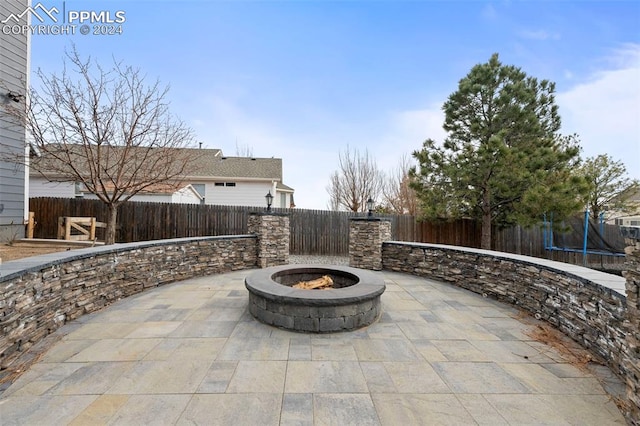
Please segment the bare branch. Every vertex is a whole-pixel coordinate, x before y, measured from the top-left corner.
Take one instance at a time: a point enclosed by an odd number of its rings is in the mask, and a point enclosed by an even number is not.
[[[250,146],[246,144],[240,145],[239,146],[237,140],[236,143],[236,156],[241,157],[246,157],[251,158],[254,156],[253,151],[253,147]]]
[[[412,166],[409,156],[405,154],[401,158],[397,166],[386,177],[382,188],[383,202],[383,206],[391,212],[398,214],[403,214],[416,215],[418,207],[417,197],[415,191],[411,186],[411,182],[415,179],[409,174]]]
[[[383,182],[382,173],[378,168],[374,160],[367,151],[361,153],[356,149],[352,152],[347,145],[345,152],[340,154],[339,159],[339,169],[331,176],[327,191],[330,197],[329,206],[333,210],[344,209],[355,212],[361,212],[366,210],[366,202],[370,197],[375,200],[381,192]]]
[[[187,167],[197,159],[197,151],[188,149],[194,145],[194,134],[187,125],[170,114],[167,98],[168,87],[162,87],[158,81],[148,83],[141,71],[115,61],[110,69],[103,68],[90,58],[82,58],[74,47],[66,53],[65,65],[61,75],[47,75],[40,70],[36,73],[40,81],[40,90],[31,90],[25,109],[15,108],[8,113],[25,125],[30,143],[37,148],[41,156],[31,160],[30,167],[51,181],[82,183],[87,190],[94,194],[114,211],[117,206],[140,192],[159,184],[167,183],[177,187],[181,182]],[[115,236],[115,213],[111,213],[108,224],[107,243],[113,243]]]

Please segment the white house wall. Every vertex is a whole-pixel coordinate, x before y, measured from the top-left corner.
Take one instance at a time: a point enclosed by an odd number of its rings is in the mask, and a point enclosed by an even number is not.
[[[171,202],[178,204],[200,204],[201,202],[200,198],[191,190],[188,188],[184,188],[171,195]]]
[[[29,191],[30,197],[44,197],[67,198],[75,198],[75,184],[68,182],[49,182],[41,177],[31,176],[29,183]]]
[[[266,206],[265,195],[270,191],[274,196],[273,207],[289,207],[291,194],[286,193],[285,205],[282,205],[282,192],[274,193],[271,182],[251,182],[235,181],[236,186],[217,186],[212,182],[205,183],[205,203],[211,205],[255,206],[260,207]],[[31,176],[30,183],[30,197],[37,197],[76,198],[75,185],[71,183],[48,182],[41,177]],[[173,194],[139,194],[132,197],[131,201],[190,204],[200,204],[200,199],[191,191],[179,191]],[[95,195],[85,192],[83,198],[90,199],[98,199]]]
[[[214,183],[206,183],[205,190],[205,200],[206,204],[212,205],[255,206],[261,207],[266,206],[265,195],[272,189],[271,182],[251,182],[235,181],[236,186],[215,186]],[[227,182],[234,182],[232,179]]]
[[[148,202],[163,203],[172,203],[171,194],[138,194],[134,196],[128,201]],[[95,195],[90,193],[85,192],[82,198],[92,200],[96,200],[99,198]]]

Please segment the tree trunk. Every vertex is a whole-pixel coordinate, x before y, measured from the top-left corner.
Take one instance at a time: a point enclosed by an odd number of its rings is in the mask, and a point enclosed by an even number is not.
[[[484,191],[483,195],[482,206],[482,214],[481,237],[481,248],[489,250],[491,249],[492,219],[490,204],[491,200],[489,191]]]
[[[108,213],[106,229],[105,241],[105,245],[115,244],[116,230],[117,216],[117,212],[118,204],[108,204]]]

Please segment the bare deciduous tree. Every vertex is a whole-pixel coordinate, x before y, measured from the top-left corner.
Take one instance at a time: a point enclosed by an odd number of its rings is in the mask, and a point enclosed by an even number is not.
[[[114,244],[118,206],[138,193],[163,186],[178,188],[188,166],[197,159],[197,150],[185,149],[194,146],[194,136],[191,129],[171,114],[166,96],[169,87],[161,87],[158,81],[149,84],[140,70],[115,62],[111,69],[106,70],[90,59],[82,59],[74,47],[66,56],[64,70],[61,75],[46,75],[40,70],[36,73],[40,81],[40,90],[31,89],[24,108],[13,108],[10,112],[24,123],[29,140],[39,155],[31,159],[30,167],[51,181],[79,183],[109,207],[105,240],[106,244]]]
[[[330,197],[329,204],[329,209],[334,210],[345,209],[349,211],[358,212],[366,211],[366,202],[370,197],[375,200],[381,190],[383,182],[383,174],[378,168],[375,161],[366,150],[362,153],[355,149],[352,152],[348,146],[345,151],[339,155],[339,169],[331,175],[327,191]]]
[[[417,198],[415,190],[411,188],[410,183],[412,179],[409,173],[412,166],[409,157],[403,154],[396,168],[394,169],[386,176],[382,190],[383,198],[383,204],[386,210],[392,213],[399,214],[403,214],[416,215],[417,211]]]
[[[253,147],[252,147],[247,144],[239,145],[237,141],[236,142],[236,152],[235,152],[237,157],[242,157],[253,158],[254,154],[253,153]]]

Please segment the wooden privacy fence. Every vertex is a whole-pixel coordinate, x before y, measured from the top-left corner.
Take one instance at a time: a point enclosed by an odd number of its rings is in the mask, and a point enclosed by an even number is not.
[[[247,218],[250,212],[264,211],[264,208],[255,207],[179,204],[140,202],[127,202],[118,207],[116,241],[121,243],[183,237],[247,234]],[[291,235],[290,250],[292,254],[347,255],[348,251],[349,218],[356,216],[356,213],[294,209],[278,209],[272,211],[289,214]],[[99,200],[51,198],[31,198],[30,203],[30,210],[34,212],[38,224],[34,233],[35,238],[57,238],[58,218],[66,216],[85,216],[94,217],[99,221],[106,221],[108,211],[105,205]],[[392,235],[395,240],[412,241],[417,228],[415,220],[412,216],[386,215],[392,222]],[[98,235],[99,240],[104,236]]]
[[[254,207],[177,204],[140,202],[126,202],[119,207],[116,242],[130,242],[185,237],[246,234],[248,214],[253,211],[264,211],[264,208]],[[356,213],[318,210],[288,209],[274,209],[274,211],[288,213],[290,217],[290,254],[309,255],[334,255],[343,256],[348,254],[349,218],[354,217]],[[479,248],[481,232],[480,224],[472,220],[462,220],[434,223],[418,222],[415,217],[407,215],[382,215],[392,222],[392,239],[399,241],[409,241],[455,245]],[[51,198],[31,198],[30,210],[34,212],[37,224],[34,234],[35,238],[57,238],[58,217],[71,216],[95,217],[97,221],[106,222],[108,208],[99,200]],[[499,251],[540,257],[572,263],[582,264],[582,253],[551,252],[544,250],[543,231],[539,228],[524,228],[517,226],[510,228],[493,230],[492,248]],[[589,254],[588,263],[621,263],[624,259]],[[621,237],[617,226],[607,224],[604,237],[611,241]],[[98,233],[98,239],[104,238]]]

